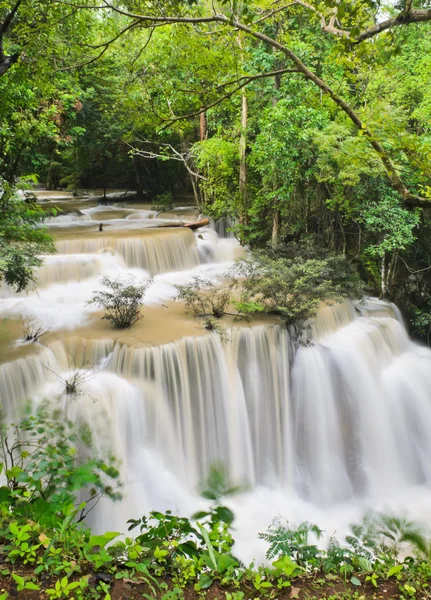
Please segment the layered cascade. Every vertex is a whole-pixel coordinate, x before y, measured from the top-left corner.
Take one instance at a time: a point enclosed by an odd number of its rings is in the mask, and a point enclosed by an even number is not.
[[[127,497],[115,510],[126,519],[153,508],[181,507],[216,460],[225,464],[233,482],[256,488],[282,489],[316,505],[328,506],[341,501],[386,495],[409,486],[431,483],[431,438],[428,434],[431,426],[431,351],[411,342],[394,306],[371,300],[363,305],[346,303],[323,309],[310,327],[311,341],[294,342],[293,333],[281,326],[261,326],[232,329],[230,342],[222,343],[217,334],[185,339],[157,347],[129,346],[109,340],[87,340],[71,339],[40,348],[37,354],[0,366],[0,396],[10,419],[16,419],[30,397],[34,403],[60,395],[66,411],[77,420],[87,421],[101,450],[114,453],[120,462]],[[64,395],[64,382],[78,366],[85,375],[81,389],[73,399]]]
[[[88,255],[106,253],[116,255],[123,259],[125,266],[133,268],[141,268],[153,273],[172,271],[189,268],[199,264],[199,258],[193,233],[187,228],[176,230],[158,231],[152,234],[123,236],[103,235],[91,237],[85,237],[56,241],[56,248],[59,255],[78,255],[83,254]],[[46,266],[42,268],[50,268]]]

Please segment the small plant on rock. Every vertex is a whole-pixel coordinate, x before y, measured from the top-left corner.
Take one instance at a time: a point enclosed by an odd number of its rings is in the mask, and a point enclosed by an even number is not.
[[[41,322],[36,319],[26,318],[22,318],[23,337],[24,341],[29,342],[36,342],[44,335],[50,331],[50,329],[45,327]]]
[[[101,281],[102,285],[107,289],[95,292],[93,298],[87,303],[101,306],[105,311],[103,318],[109,320],[116,328],[123,329],[132,327],[135,323],[143,318],[141,311],[144,296],[147,290],[153,282],[152,276],[146,281],[140,284],[137,284],[130,280],[126,282],[119,280],[114,280],[104,276]]]

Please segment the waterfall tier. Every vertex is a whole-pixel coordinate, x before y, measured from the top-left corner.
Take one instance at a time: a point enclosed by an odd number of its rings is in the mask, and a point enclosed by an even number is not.
[[[0,366],[0,393],[4,404],[15,418],[22,408],[22,402],[32,396],[39,399],[61,392],[61,380],[67,379],[67,372],[80,366],[88,370],[102,360],[107,360],[103,371],[95,369],[85,384],[85,392],[72,402],[75,411],[82,412],[91,427],[97,422],[95,436],[105,448],[106,439],[116,439],[115,450],[131,479],[158,488],[150,473],[136,463],[136,456],[150,452],[178,482],[179,490],[191,493],[214,461],[223,461],[233,480],[252,487],[282,488],[318,505],[329,505],[342,501],[390,493],[403,487],[431,482],[431,438],[428,434],[431,426],[431,351],[412,343],[390,305],[369,304],[361,308],[363,316],[351,305],[338,305],[322,311],[315,324],[320,340],[304,347],[293,345],[286,329],[280,326],[261,326],[231,330],[231,342],[223,344],[216,334],[182,340],[156,347],[130,346],[108,340],[56,342],[38,354]],[[106,381],[114,381],[118,400],[113,400]]]
[[[199,258],[193,233],[187,228],[175,228],[137,235],[124,236],[104,235],[89,237],[80,237],[72,239],[60,239],[55,243],[58,254],[66,255],[111,253],[121,256],[127,267],[141,268],[153,273],[164,272],[185,269],[199,264]]]

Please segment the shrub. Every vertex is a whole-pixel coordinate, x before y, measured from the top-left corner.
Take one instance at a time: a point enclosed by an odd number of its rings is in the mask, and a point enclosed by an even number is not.
[[[168,211],[172,210],[174,205],[173,201],[173,197],[171,192],[166,192],[161,194],[156,195],[154,199],[154,206],[150,207],[154,210],[160,212]]]
[[[241,306],[242,311],[252,313],[264,311],[277,314],[287,324],[306,320],[314,316],[322,302],[329,303],[338,302],[346,298],[361,298],[363,294],[363,287],[359,276],[353,264],[342,255],[330,255],[307,242],[300,244],[292,244],[288,246],[276,247],[272,246],[265,250],[256,252],[249,258],[239,262],[231,274],[244,278],[243,285],[248,301]],[[256,304],[260,307],[257,311]]]
[[[104,277],[101,281],[106,290],[95,292],[93,298],[88,304],[94,304],[103,307],[106,312],[103,318],[109,320],[117,328],[122,329],[129,328],[142,318],[141,310],[144,296],[147,290],[153,282],[152,276],[145,282],[138,285],[131,281],[125,282]]]
[[[30,283],[34,281],[33,276],[34,269],[42,264],[41,254],[54,252],[54,244],[47,230],[43,225],[43,220],[47,215],[37,203],[35,199],[19,191],[0,176],[0,281],[4,281],[9,285],[15,287],[17,292],[25,290]]]
[[[236,284],[233,280],[226,286],[222,286],[220,282],[215,283],[210,280],[198,276],[194,276],[190,283],[175,286],[178,292],[176,299],[184,302],[187,310],[195,316],[204,317],[212,316],[218,319],[222,317],[226,312],[226,310],[232,300],[233,290]]]

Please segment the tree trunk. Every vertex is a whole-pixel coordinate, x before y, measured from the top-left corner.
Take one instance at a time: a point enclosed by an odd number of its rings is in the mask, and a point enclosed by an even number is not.
[[[274,244],[277,243],[279,237],[280,225],[280,213],[278,209],[275,209],[275,210],[273,214],[273,220],[272,237],[272,241]]]
[[[143,198],[144,194],[144,179],[142,175],[141,168],[140,170],[139,157],[135,154],[134,153],[133,158],[134,166],[136,182],[136,187],[137,193],[139,198]]]
[[[205,110],[200,113],[200,140],[201,142],[205,140],[207,136],[207,129],[206,114]]]
[[[281,216],[280,211],[279,200],[275,198],[273,208],[273,221],[272,234],[271,238],[273,244],[277,244],[279,236]],[[274,76],[274,89],[275,93],[272,99],[272,104],[275,108],[278,102],[278,96],[277,94],[280,88],[281,82],[281,76]],[[278,191],[279,183],[278,171],[276,170],[274,178],[274,182],[273,187],[274,191]],[[278,36],[278,27],[275,35]]]
[[[240,221],[243,225],[247,223],[247,171],[246,158],[247,136],[248,112],[248,105],[247,96],[243,93],[242,100],[241,125],[241,131],[239,147],[240,160],[239,177],[240,210]]]

